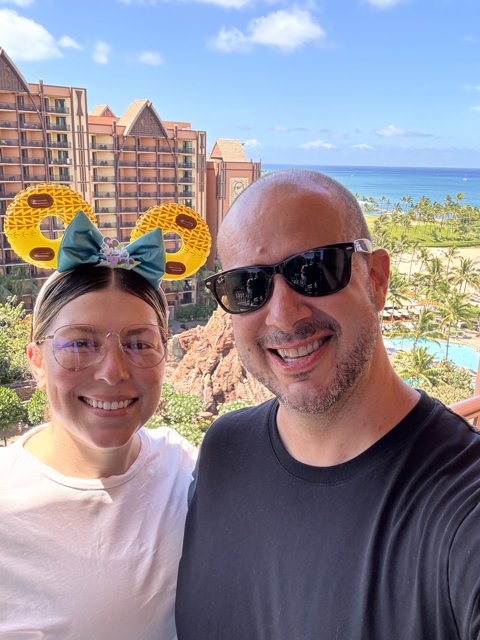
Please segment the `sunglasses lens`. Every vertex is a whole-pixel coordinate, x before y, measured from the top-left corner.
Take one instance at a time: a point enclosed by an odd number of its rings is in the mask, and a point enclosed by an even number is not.
[[[270,290],[272,276],[265,270],[255,267],[250,269],[248,268],[235,270],[223,274],[215,280],[214,287],[214,292],[218,300],[227,311],[233,313],[240,313],[250,311],[258,308],[264,304],[268,297]]]
[[[351,275],[352,252],[361,250],[368,254],[372,250],[357,249],[355,243],[351,242],[317,248],[294,255],[275,265],[246,267],[224,272],[207,281],[207,285],[223,308],[230,313],[243,313],[260,308],[268,299],[271,293],[274,274],[281,274],[292,288],[299,293],[306,296],[319,297],[336,293],[348,285]]]
[[[340,248],[331,247],[312,250],[292,257],[284,262],[282,273],[295,290],[307,296],[325,296],[340,290],[348,284],[351,272],[351,254]]]

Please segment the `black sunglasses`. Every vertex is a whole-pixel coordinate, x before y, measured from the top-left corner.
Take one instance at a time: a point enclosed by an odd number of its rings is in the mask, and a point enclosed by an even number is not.
[[[350,242],[338,243],[312,249],[293,255],[274,265],[263,265],[242,267],[222,272],[208,278],[204,282],[222,308],[228,313],[239,314],[257,310],[267,302],[273,292],[273,279],[275,274],[281,274],[292,289],[305,296],[318,297],[336,293],[348,285],[351,277],[352,254],[356,252],[372,254],[372,242],[367,239],[360,239]]]

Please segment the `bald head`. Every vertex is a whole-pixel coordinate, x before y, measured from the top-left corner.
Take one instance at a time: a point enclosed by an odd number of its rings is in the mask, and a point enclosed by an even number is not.
[[[283,233],[285,241],[291,235],[294,227],[303,228],[312,238],[311,247],[329,243],[370,237],[367,225],[362,212],[356,199],[345,187],[333,179],[319,172],[299,169],[290,169],[266,174],[252,184],[237,197],[221,225],[218,237],[219,254],[225,269],[233,241],[238,242],[243,236],[248,235],[252,238],[258,237],[259,242],[270,235],[272,239]],[[292,247],[291,254],[297,249]]]

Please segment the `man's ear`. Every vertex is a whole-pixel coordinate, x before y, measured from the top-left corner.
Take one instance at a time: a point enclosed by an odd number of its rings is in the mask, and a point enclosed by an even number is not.
[[[45,379],[43,363],[43,357],[42,348],[34,342],[32,342],[27,345],[26,352],[29,363],[30,369],[39,389],[41,390],[45,390]]]
[[[382,311],[385,305],[388,288],[389,275],[390,269],[390,262],[389,255],[385,249],[377,249],[370,255],[370,262],[369,273],[372,289],[372,294],[378,311]]]

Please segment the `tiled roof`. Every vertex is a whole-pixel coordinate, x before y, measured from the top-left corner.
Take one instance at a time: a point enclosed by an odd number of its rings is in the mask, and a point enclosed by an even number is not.
[[[219,159],[230,162],[249,162],[244,151],[241,141],[237,139],[217,139],[213,148],[210,154],[210,159]]]

